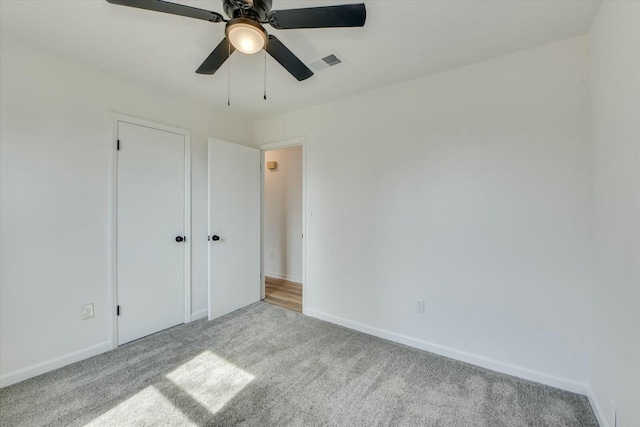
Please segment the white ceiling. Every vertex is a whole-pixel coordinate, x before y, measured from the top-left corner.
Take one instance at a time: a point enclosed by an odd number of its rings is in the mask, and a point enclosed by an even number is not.
[[[367,8],[367,21],[364,28],[334,29],[276,30],[267,25],[267,31],[275,35],[306,63],[337,50],[348,62],[320,72],[306,81],[298,82],[272,59],[268,60],[268,101],[262,100],[264,56],[259,54],[249,56],[236,53],[231,57],[231,107],[227,107],[228,68],[226,64],[213,76],[198,75],[194,72],[224,35],[224,26],[194,19],[109,4],[104,0],[0,0],[0,26],[1,36],[48,52],[138,81],[201,100],[220,110],[243,115],[251,119],[264,118],[342,97],[587,33],[600,5],[600,1],[580,0],[435,1],[363,0]],[[273,9],[281,9],[360,2],[356,1],[290,0],[273,0]],[[221,0],[173,1],[223,13]]]

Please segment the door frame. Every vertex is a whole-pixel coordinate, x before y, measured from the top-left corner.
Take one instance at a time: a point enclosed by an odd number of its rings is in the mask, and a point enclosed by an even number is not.
[[[191,132],[185,129],[174,127],[128,115],[112,112],[113,130],[111,154],[111,266],[110,270],[111,276],[110,280],[111,286],[111,303],[107,306],[111,307],[111,345],[112,349],[118,348],[118,321],[116,312],[118,299],[117,298],[117,241],[118,175],[118,157],[117,153],[118,123],[122,122],[172,133],[182,135],[185,141],[184,187],[184,207],[185,227],[184,231],[186,240],[184,262],[184,323],[189,323],[191,319],[191,293],[192,289],[191,276],[191,176]]]
[[[265,170],[264,171],[265,152],[280,149],[288,148],[298,146],[302,146],[302,298],[302,313],[307,315],[307,294],[306,269],[306,242],[308,239],[306,231],[306,178],[307,174],[306,161],[306,137],[297,137],[268,143],[259,146],[261,153],[261,250],[261,300],[265,298],[264,246],[264,224],[265,226],[264,192]]]

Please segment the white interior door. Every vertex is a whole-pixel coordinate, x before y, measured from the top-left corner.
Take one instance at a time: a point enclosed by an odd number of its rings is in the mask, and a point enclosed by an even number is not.
[[[185,136],[145,126],[118,121],[118,138],[119,142],[117,174],[117,265],[118,343],[122,344],[185,322],[185,255],[186,239],[185,196]]]
[[[214,319],[260,300],[260,214],[260,150],[214,139],[209,139],[209,234],[210,238],[209,245],[209,319]]]

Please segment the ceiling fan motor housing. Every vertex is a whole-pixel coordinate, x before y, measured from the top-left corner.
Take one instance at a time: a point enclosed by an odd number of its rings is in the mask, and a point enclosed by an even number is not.
[[[231,19],[238,18],[247,18],[263,22],[267,21],[267,15],[271,10],[272,4],[272,0],[223,0],[223,8],[226,15]]]

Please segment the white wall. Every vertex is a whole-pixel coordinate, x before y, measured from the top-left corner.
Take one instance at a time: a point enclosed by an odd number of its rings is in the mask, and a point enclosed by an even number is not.
[[[585,391],[590,340],[591,155],[587,73],[587,38],[580,37],[373,91],[256,123],[256,144],[306,135],[307,242],[306,293],[308,314],[499,370],[573,390]],[[416,314],[416,299],[425,299],[426,313]]]
[[[302,279],[302,172],[302,146],[293,147],[275,150],[265,152],[264,185],[264,270],[266,276],[281,278],[301,283]],[[277,168],[273,170],[266,169],[266,162],[277,161]]]
[[[211,136],[244,143],[250,136],[240,120],[214,111],[205,105],[124,80],[81,65],[61,60],[3,39],[1,47],[0,89],[1,93],[1,258],[0,313],[0,373],[3,385],[109,348],[111,336],[111,188],[114,139],[111,112],[123,113],[190,130],[192,134],[192,264],[193,268],[192,313],[206,316],[207,302],[207,138]],[[95,319],[80,321],[80,305],[90,302],[95,303]]]
[[[616,402],[618,427],[640,426],[640,2],[605,1],[589,35],[591,96],[593,137],[595,224],[595,274],[593,297],[593,336],[590,383],[599,408],[605,416],[609,426],[614,426],[610,400]]]

